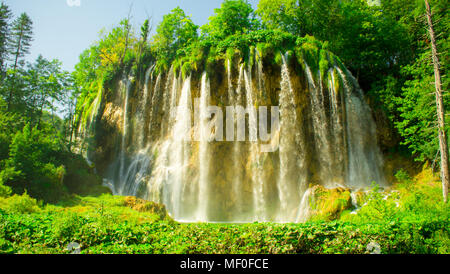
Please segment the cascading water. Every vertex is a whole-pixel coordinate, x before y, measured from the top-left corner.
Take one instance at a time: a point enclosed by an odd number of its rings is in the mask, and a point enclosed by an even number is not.
[[[132,78],[127,78],[125,84],[122,84],[124,88],[123,89],[124,104],[123,107],[123,115],[122,120],[123,118],[122,131],[121,147],[120,156],[120,163],[119,176],[120,180],[117,189],[115,184],[115,190],[112,192],[122,195],[125,193],[125,189],[123,189],[127,187],[127,181],[125,177],[126,171],[126,164],[127,146],[126,142],[128,135],[128,119],[129,97],[131,89]]]
[[[347,186],[356,187],[363,185],[369,185],[374,182],[384,185],[385,181],[380,168],[382,157],[377,145],[375,124],[371,117],[371,111],[369,107],[363,100],[363,94],[356,81],[347,70],[345,74],[339,67],[335,67],[341,77],[344,91],[347,132],[348,156],[348,177],[346,181]]]
[[[190,78],[187,78],[184,82],[179,101],[178,109],[174,104],[176,109],[174,113],[175,117],[172,136],[170,137],[171,145],[168,162],[170,167],[169,172],[173,173],[170,182],[170,200],[166,202],[173,213],[174,218],[182,218],[181,212],[182,206],[181,202],[183,195],[183,178],[185,177],[189,154],[189,147],[186,139],[189,134],[191,121],[191,109]]]
[[[367,186],[373,181],[383,184],[384,180],[381,170],[382,160],[376,142],[375,128],[371,113],[355,80],[347,71],[335,65],[322,72],[303,63],[301,72],[289,64],[293,62],[288,54],[281,56],[281,65],[270,69],[279,68],[278,73],[266,73],[258,51],[254,65],[235,64],[229,59],[219,77],[205,72],[184,77],[173,67],[166,73],[155,75],[154,65],[147,70],[143,87],[132,85],[133,79],[123,80],[120,104],[123,110],[121,144],[115,160],[106,176],[113,186],[114,194],[133,195],[164,204],[173,218],[180,221],[209,221],[242,222],[266,221],[283,222],[305,222],[311,213],[309,204],[314,194],[309,185],[322,185],[328,187],[345,186],[359,188]],[[280,123],[278,128],[271,124],[272,136],[278,136],[279,144],[274,152],[264,152],[261,145],[268,142],[257,139],[263,135],[257,121],[261,122],[261,105],[272,111],[270,105],[279,107]],[[210,105],[215,105],[224,112],[223,117],[232,117],[232,121],[224,121],[224,130],[233,126],[232,134],[223,142],[217,141],[218,128],[214,126],[222,116],[212,113]],[[245,110],[245,140],[238,140],[238,115],[236,111],[239,107]],[[130,99],[131,94],[139,94],[138,103]],[[273,138],[268,143],[276,143]]]
[[[306,61],[304,64],[310,93],[312,114],[315,144],[316,152],[319,157],[319,163],[321,180],[328,185],[332,185],[332,182],[328,181],[333,179],[333,164],[335,164],[332,160],[332,156],[330,143],[329,124],[326,115],[323,92],[321,76],[320,70],[317,74],[319,77],[318,83],[316,84],[312,73]]]
[[[209,164],[208,143],[210,136],[211,132],[207,130],[209,130],[209,115],[208,108],[210,96],[210,83],[206,73],[203,73],[201,81],[201,87],[199,107],[199,130],[200,134],[199,139],[199,168],[198,199],[197,220],[201,221],[207,219],[208,209],[208,192],[209,170]]]
[[[297,105],[295,101],[295,92],[292,86],[287,60],[287,56],[282,56],[281,88],[279,101],[281,118],[281,125],[279,153],[280,163],[280,174],[277,182],[280,205],[280,214],[277,215],[280,222],[293,219],[296,209],[301,197],[306,189],[306,185],[307,176],[304,156],[305,152],[304,147],[304,135],[298,115]]]
[[[263,188],[264,182],[262,166],[261,160],[261,154],[259,150],[259,144],[257,141],[258,132],[257,125],[257,111],[255,106],[254,93],[253,85],[251,75],[251,66],[246,70],[244,72],[244,77],[246,93],[246,107],[249,113],[249,139],[251,142],[249,151],[250,157],[249,163],[252,167],[251,169],[253,174],[252,179],[253,207],[255,220],[265,220],[264,213],[264,197]]]
[[[234,178],[232,182],[232,196],[234,197],[235,203],[236,212],[234,218],[236,220],[241,221],[240,213],[243,211],[242,206],[243,202],[241,198],[242,197],[241,193],[243,192],[243,169],[241,166],[241,162],[240,155],[242,148],[241,142],[235,142],[236,134],[233,129],[233,136],[228,141],[233,142],[232,154],[232,166],[235,173]],[[228,60],[228,78],[229,102],[231,106],[235,109],[241,102],[242,98],[242,83],[244,75],[244,64],[240,65],[239,70],[239,75],[238,77],[236,91],[234,91],[231,79],[232,78],[231,71],[231,67],[230,60]],[[236,120],[237,116],[234,111],[231,115],[233,117],[232,122],[230,125],[234,130],[236,127]]]
[[[141,127],[147,123],[145,118],[148,112],[148,104],[149,94],[151,94],[153,85],[153,74],[155,66],[156,65],[152,65],[146,72],[144,80],[145,82],[143,89],[143,95],[141,103],[140,101],[139,109],[137,113],[137,120],[136,127]],[[139,133],[135,135],[139,136],[138,137],[138,146],[140,150],[145,149],[147,144],[145,136],[145,130],[140,130],[136,129],[134,130]]]
[[[343,100],[339,98],[338,90],[336,88],[337,85],[335,75],[336,71],[337,70],[333,68],[328,71],[329,77],[328,86],[329,90],[330,112],[330,127],[332,132],[331,137],[333,147],[334,157],[334,164],[336,167],[334,171],[338,178],[342,178],[345,170],[345,155],[347,155],[347,150],[345,146],[345,138],[343,120],[342,113],[342,109],[340,106],[340,102]]]

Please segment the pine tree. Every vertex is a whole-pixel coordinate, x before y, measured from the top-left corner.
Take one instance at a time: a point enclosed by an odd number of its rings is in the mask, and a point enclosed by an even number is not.
[[[22,13],[13,23],[11,29],[11,37],[9,41],[9,53],[12,59],[10,60],[14,62],[13,70],[16,70],[18,65],[19,60],[29,53],[29,51],[33,37],[32,22],[30,18],[26,13]]]
[[[13,69],[14,73],[16,72],[20,59],[29,53],[30,46],[33,39],[32,22],[30,18],[26,13],[22,13],[18,18],[13,21],[10,32],[10,38],[8,41],[8,51],[10,59],[13,63]],[[13,97],[13,91],[12,87],[9,91],[8,104],[8,112],[11,108],[11,105]]]
[[[9,25],[12,14],[8,6],[6,5],[2,2],[1,4],[0,2],[0,79],[3,79],[4,74],[6,70],[6,61],[8,56],[7,41],[7,40],[9,36]]]

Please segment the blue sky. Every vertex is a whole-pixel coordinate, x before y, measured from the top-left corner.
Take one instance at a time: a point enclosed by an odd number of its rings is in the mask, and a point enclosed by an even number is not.
[[[40,53],[47,59],[56,58],[63,62],[63,69],[71,71],[78,60],[80,53],[98,39],[100,30],[104,28],[108,30],[119,23],[121,19],[126,17],[132,4],[132,21],[135,26],[139,26],[150,15],[153,19],[154,29],[164,15],[177,6],[181,7],[186,13],[191,16],[195,24],[202,25],[206,23],[209,16],[213,15],[214,9],[220,7],[221,0],[93,0],[3,0],[11,9],[16,17],[24,11],[33,19],[34,39],[30,54],[27,58],[28,61],[34,61]],[[258,0],[248,0],[256,8]]]

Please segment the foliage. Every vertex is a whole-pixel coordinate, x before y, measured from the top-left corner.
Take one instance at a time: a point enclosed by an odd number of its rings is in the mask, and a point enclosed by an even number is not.
[[[14,64],[13,69],[15,70],[17,67],[21,58],[22,58],[29,52],[31,45],[31,41],[33,40],[32,21],[30,17],[26,13],[22,13],[19,17],[14,20],[11,26],[10,33],[10,37],[8,43],[9,53],[10,57]]]
[[[394,123],[404,139],[403,144],[409,147],[414,154],[417,155],[417,160],[421,161],[428,160],[432,161],[436,159],[439,146],[438,139],[437,117],[433,65],[431,59],[431,51],[427,50],[416,59],[414,64],[403,67],[402,73],[408,77],[403,86],[400,96],[396,97],[395,101],[400,118]],[[448,36],[440,43],[441,61],[441,72],[444,76],[449,69],[448,60],[448,54],[450,47],[450,41]],[[448,78],[444,77],[442,83],[442,89],[447,91],[450,86],[450,82]],[[444,100],[444,106],[446,110],[450,109],[450,105],[448,100]],[[446,116],[446,120],[447,132],[450,121]],[[450,26],[450,20],[446,22]]]
[[[372,242],[379,243],[382,253],[448,253],[449,244],[448,235],[448,220],[441,219],[430,221],[422,221],[407,223],[370,223],[365,225],[341,222],[335,222],[296,224],[247,224],[243,225],[227,224],[179,224],[165,221],[161,222],[149,221],[138,224],[134,221],[117,220],[111,213],[68,213],[48,212],[46,213],[20,216],[7,214],[0,215],[0,226],[2,230],[0,237],[7,245],[0,250],[4,252],[25,253],[66,253],[65,246],[72,241],[82,244],[82,253],[98,254],[103,253],[131,253],[160,254],[164,253],[197,254],[201,253],[214,254],[279,254],[332,253],[361,254],[368,253],[367,245]]]
[[[0,197],[6,197],[10,195],[12,191],[10,187],[4,185],[2,181],[0,181]]]
[[[372,107],[383,112],[401,137],[401,143],[420,161],[434,161],[438,151],[433,90],[433,76],[429,45],[422,18],[424,9],[422,1],[382,0],[380,5],[368,6],[366,1],[298,0],[260,0],[256,13],[246,0],[225,0],[206,25],[199,28],[180,7],[172,10],[157,27],[155,36],[150,38],[151,27],[149,21],[145,21],[137,33],[133,28],[129,18],[123,20],[115,27],[100,34],[99,40],[81,54],[73,75],[63,71],[58,60],[48,60],[41,56],[31,65],[23,62],[33,39],[32,20],[24,13],[11,23],[12,15],[4,3],[0,7],[0,253],[67,253],[65,246],[72,241],[80,242],[84,253],[366,253],[369,242],[379,243],[383,253],[449,253],[449,207],[441,202],[440,186],[437,178],[423,171],[419,180],[401,171],[396,174],[397,183],[392,190],[376,187],[362,194],[357,210],[340,212],[349,206],[349,192],[323,193],[318,196],[323,215],[306,224],[177,224],[167,216],[164,206],[133,198],[114,197],[108,194],[97,197],[81,197],[69,194],[100,194],[106,192],[99,178],[81,156],[71,152],[71,137],[91,126],[104,97],[115,90],[115,82],[125,74],[142,78],[145,69],[156,62],[156,73],[167,73],[170,68],[186,77],[194,71],[201,72],[217,68],[216,64],[227,61],[251,64],[258,58],[271,65],[280,65],[283,54],[324,74],[332,64],[349,68],[367,92]],[[448,1],[431,0],[436,27],[443,76],[448,72]],[[65,104],[67,115],[61,119],[54,115],[59,104]],[[443,89],[448,90],[449,80],[444,77]],[[54,203],[45,205],[37,200]]]
[[[192,21],[189,16],[186,15],[183,10],[177,7],[168,14],[164,16],[162,21],[157,27],[155,36],[152,43],[158,65],[157,64],[158,69],[166,70],[169,68],[169,64],[178,56],[183,56],[182,49],[190,44],[197,39],[197,31],[198,27]]]
[[[328,253],[360,254],[369,253],[367,246],[372,242],[380,244],[382,254],[448,254],[450,250],[448,205],[439,202],[439,186],[429,169],[425,169],[411,184],[411,178],[402,172],[397,176],[400,181],[407,180],[408,184],[399,183],[394,191],[386,193],[376,186],[368,195],[366,204],[361,207],[356,214],[349,214],[336,221],[315,221],[302,224],[279,224],[265,223],[243,224],[210,224],[202,223],[180,224],[173,221],[166,215],[157,215],[159,206],[131,197],[119,197],[106,194],[96,197],[84,197],[74,196],[55,205],[41,206],[30,214],[13,214],[7,211],[11,198],[0,201],[0,253],[67,253],[66,247],[69,242],[81,243],[83,253],[89,254],[110,253],[131,253],[160,254],[164,253],[197,254],[201,253],[214,254],[281,254]]]
[[[63,189],[62,181],[65,173],[65,168],[62,166],[55,166],[52,162],[58,150],[60,150],[58,140],[44,135],[41,131],[36,128],[31,128],[28,124],[21,132],[16,133],[10,147],[9,157],[5,162],[5,169],[0,173],[0,177],[2,181],[13,189],[15,193],[22,193],[27,191],[34,197],[48,201],[55,201],[62,195]]]
[[[18,214],[33,213],[40,212],[39,204],[38,204],[37,200],[32,198],[31,198],[26,192],[21,195],[16,194],[10,197],[6,198],[0,198],[0,208],[4,209],[7,213],[12,214]]]
[[[235,35],[247,34],[257,28],[258,22],[255,18],[253,10],[250,4],[245,0],[224,0],[222,3],[220,8],[214,10],[215,15],[209,18],[209,22],[201,28],[203,35],[208,37],[213,40],[219,41],[225,39],[230,36]]]
[[[403,170],[398,171],[396,175],[397,182],[391,190],[384,190],[376,185],[366,193],[365,202],[354,214],[343,216],[342,220],[359,223],[370,222],[391,222],[395,223],[412,222],[420,221],[424,220],[449,219],[449,205],[442,202],[439,177],[437,179],[430,168],[426,166],[416,177],[412,178]]]
[[[99,42],[97,48],[100,59],[100,64],[103,69],[110,70],[124,63],[129,63],[133,57],[130,53],[129,55],[128,47],[133,46],[136,42],[133,37],[133,33],[131,33],[131,28],[130,23],[128,19],[125,19],[120,22],[118,27],[112,29],[112,31],[106,34],[102,32],[102,37]]]
[[[9,23],[10,25],[10,19],[12,18],[12,14],[8,6],[2,2],[0,4],[0,79],[2,79],[4,75],[7,57],[8,57],[8,49],[7,47],[10,28]]]
[[[361,85],[365,88],[380,75],[392,70],[404,57],[406,42],[404,34],[406,31],[394,19],[386,15],[376,7],[369,7],[365,1],[342,1],[320,0],[261,0],[258,5],[257,13],[261,18],[266,27],[272,29],[280,29],[299,36],[311,35],[320,40],[329,42],[329,50],[341,58],[343,62],[357,77]]]

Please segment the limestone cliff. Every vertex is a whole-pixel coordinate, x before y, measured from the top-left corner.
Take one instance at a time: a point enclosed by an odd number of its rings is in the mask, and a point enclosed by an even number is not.
[[[355,79],[336,57],[324,50],[316,57],[307,56],[304,51],[267,54],[254,49],[246,61],[237,53],[231,58],[218,59],[201,69],[184,72],[173,65],[168,71],[158,71],[153,64],[148,64],[146,72],[141,75],[123,74],[102,90],[92,104],[92,111],[85,124],[80,124],[77,137],[83,141],[83,149],[115,194],[130,195],[165,204],[172,217],[182,221],[224,221],[241,222],[264,221],[289,222],[304,221],[306,212],[302,201],[307,201],[308,189],[315,184],[330,188],[360,188],[368,186],[374,181],[385,185],[382,157],[377,144],[377,131],[371,112]],[[237,115],[227,113],[231,108],[238,106],[245,110],[245,141],[237,141]],[[259,122],[265,119],[268,123],[268,139],[263,136]],[[260,115],[263,108],[267,106],[267,117]],[[235,129],[232,135],[228,135],[230,126]]]

